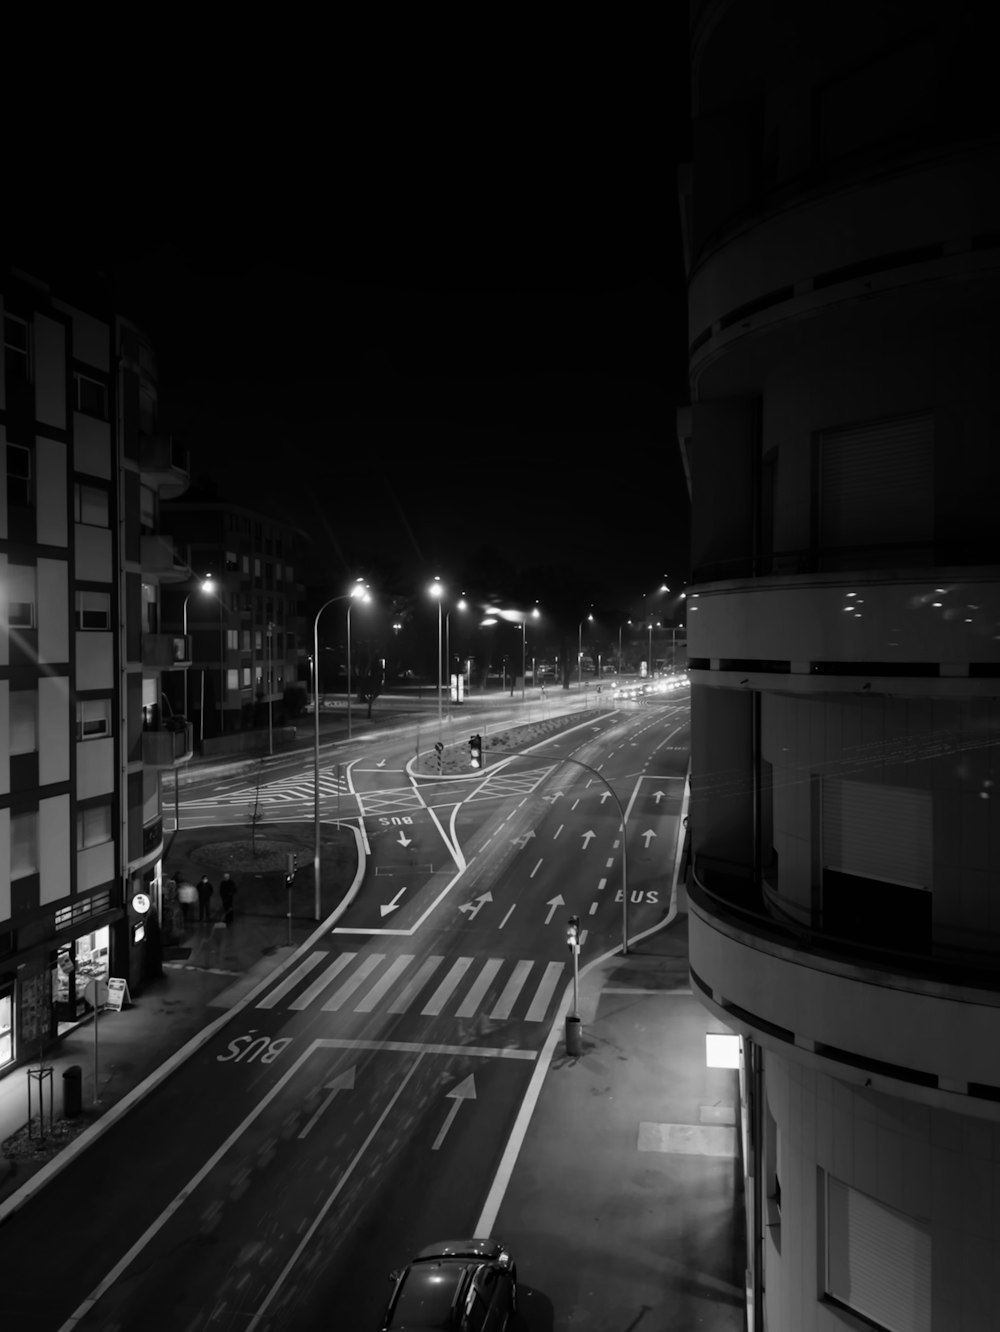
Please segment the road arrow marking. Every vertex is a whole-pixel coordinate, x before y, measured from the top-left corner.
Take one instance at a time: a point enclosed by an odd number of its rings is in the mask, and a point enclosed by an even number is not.
[[[355,1067],[353,1066],[323,1087],[329,1094],[326,1099],[310,1120],[298,1135],[300,1139],[305,1138],[315,1124],[339,1092],[343,1090],[353,1090],[355,1083]]]
[[[470,921],[473,920],[486,902],[491,902],[494,900],[491,892],[488,891],[478,898],[459,906],[459,910],[466,913]]]
[[[401,831],[398,840],[398,844],[405,848],[411,844],[411,839],[407,838],[404,832]]]
[[[545,904],[551,908],[544,922],[546,924],[550,923],[557,908],[561,906],[565,905],[565,900],[562,895],[558,895]]]
[[[603,791],[600,798],[602,804],[608,799],[610,798],[611,793],[607,791]]]
[[[649,829],[640,835],[645,839],[646,850],[649,847],[651,839],[657,836],[654,830]]]
[[[453,1101],[440,1131],[432,1146],[432,1150],[438,1150],[453,1122],[463,1101],[470,1099],[476,1099],[475,1082],[474,1075],[471,1074],[446,1094]]]
[[[654,798],[657,804],[663,799],[666,798],[666,794],[661,790],[657,790],[654,795]]]
[[[535,837],[535,832],[532,830],[512,840],[523,848],[529,840]]]
[[[582,835],[583,841],[583,849],[586,849],[591,839],[592,839],[597,835],[591,830],[589,830]]]
[[[383,759],[376,762],[376,768],[380,768],[384,767],[386,761],[383,757]]]
[[[406,887],[402,887],[389,904],[380,904],[380,914],[383,918],[389,914],[394,910],[398,908],[399,902],[399,898],[406,892]]]

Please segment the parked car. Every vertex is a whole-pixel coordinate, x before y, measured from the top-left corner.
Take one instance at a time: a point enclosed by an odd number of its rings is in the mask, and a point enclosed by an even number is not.
[[[489,1237],[439,1241],[421,1250],[406,1267],[389,1274],[394,1286],[381,1325],[382,1332],[491,1332],[504,1332],[511,1325],[516,1309],[516,1265],[502,1242]]]

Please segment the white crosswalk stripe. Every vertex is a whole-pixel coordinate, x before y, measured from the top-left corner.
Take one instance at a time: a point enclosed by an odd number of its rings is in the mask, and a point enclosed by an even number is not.
[[[386,954],[372,953],[361,956],[351,950],[336,955],[317,950],[303,959],[294,971],[257,1002],[256,1008],[268,1009],[281,1007],[300,1012],[318,1003],[324,1011],[350,1010],[360,1013],[376,1011],[384,1005],[388,1014],[416,1013],[424,1017],[484,1018],[495,1021],[519,1020],[535,1024],[545,1021],[566,965],[560,962],[541,963],[524,959],[487,958],[427,956],[411,976],[415,955],[403,954],[387,962]]]

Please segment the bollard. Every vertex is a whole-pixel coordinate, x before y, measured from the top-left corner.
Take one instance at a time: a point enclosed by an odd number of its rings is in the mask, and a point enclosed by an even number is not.
[[[567,1055],[574,1057],[580,1056],[582,1052],[582,1023],[580,1017],[576,1014],[569,1014],[566,1019],[566,1049]]]
[[[71,1118],[78,1116],[82,1113],[82,1068],[78,1065],[71,1065],[65,1069],[62,1075],[63,1085],[63,1109],[64,1117]]]

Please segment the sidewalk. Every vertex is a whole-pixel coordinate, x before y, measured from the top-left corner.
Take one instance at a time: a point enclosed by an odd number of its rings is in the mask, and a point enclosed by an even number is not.
[[[518,1264],[521,1332],[603,1332],[610,1328],[635,1328],[639,1332],[739,1332],[744,1328],[744,1244],[737,1074],[705,1067],[705,1033],[724,1029],[690,994],[687,970],[687,916],[681,913],[665,928],[633,945],[632,952],[581,965],[580,1002],[583,1036],[581,1057],[566,1056],[564,1018],[572,992],[553,1026],[477,1228],[508,1242]],[[284,890],[275,891],[275,872],[262,869],[259,877],[232,869],[238,885],[234,928],[194,925],[189,938],[164,961],[164,976],[146,986],[129,1009],[99,1016],[96,1085],[92,1020],[71,1032],[48,1062],[53,1070],[55,1119],[62,1115],[63,1073],[74,1064],[82,1070],[84,1114],[70,1124],[100,1134],[149,1076],[162,1073],[190,1040],[207,1039],[215,1021],[312,935],[311,884],[297,889],[289,944]],[[40,1155],[0,1161],[0,1222],[81,1147],[53,1155],[50,1136]],[[179,832],[168,863],[194,879],[205,871],[216,885],[233,844],[233,828]],[[27,1074],[22,1067],[0,1082],[0,1143],[9,1139],[27,1120]],[[353,874],[354,840],[346,829],[338,846],[324,846],[324,916]],[[305,842],[305,824],[268,828],[269,854],[283,862],[285,840]]]

